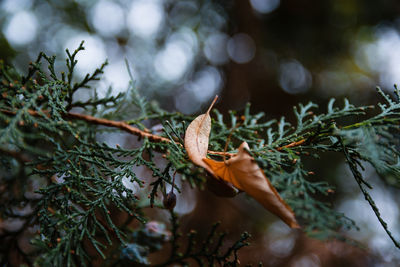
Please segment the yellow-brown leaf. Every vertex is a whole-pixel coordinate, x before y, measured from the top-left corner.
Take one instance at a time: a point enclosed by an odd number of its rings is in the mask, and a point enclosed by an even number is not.
[[[217,99],[217,95],[213,102],[205,114],[200,115],[193,120],[186,129],[184,142],[184,146],[188,154],[189,158],[193,163],[206,169],[209,167],[202,161],[202,158],[206,157],[208,149],[210,130],[211,132],[211,119],[209,113],[213,105]]]
[[[211,129],[211,119],[209,113],[217,98],[217,95],[214,100],[205,114],[200,115],[193,120],[187,128],[185,133],[184,146],[188,154],[190,160],[195,164],[206,169],[208,173],[215,177],[214,173],[209,167],[202,159],[206,157],[208,149],[209,141],[209,137]],[[209,189],[217,195],[225,197],[233,197],[238,193],[236,189],[230,185],[219,179],[214,181],[208,179],[207,186],[211,188]]]
[[[190,159],[193,163],[204,168],[208,168],[202,160],[207,154],[209,140],[209,136],[211,128],[211,119],[208,113],[200,115],[193,120],[188,127],[185,134],[184,145]]]
[[[233,185],[238,189],[244,191],[255,199],[268,210],[276,215],[284,221],[288,225],[293,228],[300,228],[297,222],[294,214],[292,210],[281,197],[252,157],[245,149],[249,150],[248,144],[244,141],[239,148],[238,153],[228,160],[224,162],[217,161],[203,157],[203,160],[212,171],[215,176]]]

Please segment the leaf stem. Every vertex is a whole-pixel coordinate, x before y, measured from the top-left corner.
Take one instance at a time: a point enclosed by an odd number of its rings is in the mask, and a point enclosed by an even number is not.
[[[211,110],[216,102],[218,98],[218,96],[217,94],[211,104],[206,113],[208,114]]]

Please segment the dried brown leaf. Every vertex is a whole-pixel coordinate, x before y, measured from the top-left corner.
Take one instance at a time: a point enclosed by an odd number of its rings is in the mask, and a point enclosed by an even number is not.
[[[226,161],[216,161],[212,159],[203,158],[204,161],[212,171],[215,176],[233,185],[238,189],[244,191],[255,199],[268,210],[276,215],[284,221],[288,225],[293,228],[300,228],[297,222],[293,211],[281,197],[265,175],[262,169],[260,169],[254,159],[245,149],[249,150],[248,144],[244,141],[239,148],[237,153],[233,157]]]
[[[211,119],[209,113],[211,109],[217,98],[216,97],[210,107],[205,114],[202,114],[195,118],[189,125],[186,130],[184,142],[184,145],[190,159],[193,163],[197,165],[207,169],[208,167],[202,160],[202,158],[206,157],[208,149],[210,130],[211,132]]]
[[[217,95],[213,101],[206,113],[198,116],[190,124],[186,130],[184,142],[184,146],[188,154],[189,158],[192,162],[198,166],[202,167],[208,171],[213,177],[216,177],[213,172],[213,171],[202,159],[206,157],[208,149],[209,141],[209,137],[211,129],[211,119],[209,113],[212,108],[218,97]],[[230,185],[225,182],[221,180],[213,181],[208,179],[207,186],[211,187],[211,191],[215,193],[220,196],[228,197],[232,197],[237,194],[237,190]]]

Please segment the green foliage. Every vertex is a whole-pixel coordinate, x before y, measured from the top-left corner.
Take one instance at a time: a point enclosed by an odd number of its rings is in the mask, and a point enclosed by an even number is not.
[[[187,234],[188,244],[183,252],[178,252],[181,246],[179,240],[181,235],[178,231],[179,224],[178,223],[176,214],[171,212],[172,231],[171,246],[172,248],[170,258],[160,266],[175,264],[180,264],[184,266],[188,266],[188,260],[196,261],[199,266],[215,266],[216,263],[220,266],[236,266],[238,262],[238,256],[237,254],[238,250],[245,246],[249,245],[246,241],[251,237],[247,232],[243,233],[239,239],[230,247],[226,251],[222,252],[223,242],[226,236],[226,233],[218,233],[217,230],[219,223],[213,224],[211,229],[204,240],[199,245],[197,232],[194,229]],[[229,259],[233,256],[232,260]]]
[[[130,265],[133,263],[140,265],[146,265],[150,264],[147,258],[149,253],[161,250],[164,244],[168,240],[170,233],[165,229],[165,225],[160,223],[154,222],[148,222],[145,226],[138,229],[133,232],[131,242],[122,248],[120,257],[119,255],[121,264]]]
[[[111,95],[111,89],[103,99],[91,87],[91,82],[99,79],[105,64],[79,81],[74,81],[74,69],[77,63],[76,54],[83,49],[83,44],[71,54],[67,51],[67,72],[57,75],[54,68],[54,58],[41,53],[36,61],[31,63],[26,76],[21,76],[13,69],[0,63],[0,161],[0,184],[3,189],[0,196],[0,217],[5,218],[17,218],[23,220],[23,228],[39,225],[41,229],[33,241],[38,250],[34,254],[26,256],[27,260],[41,266],[62,266],[87,265],[96,252],[106,261],[114,253],[128,255],[125,260],[141,254],[141,263],[148,264],[146,248],[132,238],[132,230],[129,225],[133,220],[142,225],[149,219],[143,209],[150,206],[161,208],[159,194],[165,195],[167,185],[173,186],[179,194],[181,189],[173,181],[174,173],[179,173],[184,181],[195,187],[204,188],[207,180],[204,170],[193,167],[182,144],[185,130],[193,118],[176,112],[168,112],[145,100],[131,81],[127,94]],[[378,88],[378,92],[385,100],[376,107],[355,107],[346,100],[341,108],[334,106],[334,99],[329,102],[326,113],[315,115],[316,104],[300,105],[293,110],[298,121],[294,127],[283,117],[279,120],[262,121],[264,114],[251,114],[249,104],[241,116],[231,111],[227,119],[215,109],[210,140],[210,150],[223,151],[229,135],[228,152],[232,152],[245,140],[251,147],[251,153],[287,203],[291,206],[306,233],[319,239],[344,238],[343,229],[356,227],[354,222],[343,214],[335,211],[331,203],[321,200],[333,190],[326,181],[311,179],[303,163],[305,158],[328,152],[340,153],[347,162],[357,183],[383,226],[398,248],[398,243],[387,228],[366,188],[372,188],[362,176],[359,170],[364,162],[370,162],[388,183],[395,186],[400,186],[399,139],[400,102],[399,89],[395,89],[396,101]],[[208,237],[199,247],[195,245],[195,232],[190,232],[185,252],[178,252],[181,242],[176,215],[171,213],[172,231],[170,256],[163,264],[185,264],[189,258],[200,264],[215,264],[236,265],[237,251],[246,244],[249,235],[245,234],[231,246],[221,253],[224,235],[220,235],[213,244],[216,233],[216,224],[212,229]],[[120,131],[129,131],[127,125],[138,130],[134,133],[142,139],[132,148],[112,147],[98,141],[99,135]],[[137,167],[145,167],[152,173],[153,179],[149,186],[136,172]],[[77,91],[90,89],[93,94],[91,99],[84,102],[74,100]],[[21,215],[15,212],[16,207],[29,207],[29,215]],[[84,116],[76,116],[70,110],[81,109]],[[131,183],[140,188],[135,192],[125,184]],[[115,219],[122,214],[126,217],[122,221]],[[155,130],[159,124],[163,127],[160,133]],[[164,137],[164,141],[148,135]],[[107,122],[95,120],[97,118],[108,119]],[[161,160],[156,154],[162,154],[165,160]],[[48,65],[47,72],[43,68],[43,63]],[[117,121],[126,121],[122,126]]]

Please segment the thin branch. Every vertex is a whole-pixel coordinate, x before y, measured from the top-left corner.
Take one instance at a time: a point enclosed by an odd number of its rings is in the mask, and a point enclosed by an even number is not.
[[[147,138],[152,141],[157,142],[167,143],[171,143],[171,140],[167,138],[141,130],[135,127],[134,127],[123,121],[115,121],[96,117],[84,114],[70,112],[62,115],[67,118],[81,120],[89,122],[94,124],[117,128],[124,131],[142,138]],[[277,148],[278,151],[288,148],[299,146],[303,144],[307,140],[303,139],[302,140],[290,143],[290,144]],[[225,156],[229,156],[231,157],[236,154],[232,153],[215,151],[208,150],[209,154]],[[14,115],[17,113],[14,111],[0,109],[0,111],[6,114]],[[28,110],[28,113],[33,116],[39,116],[40,114],[39,112],[32,110]],[[48,116],[50,115],[48,111],[44,110],[43,109],[42,113]],[[175,142],[179,145],[183,145],[177,142]]]
[[[345,157],[348,165],[365,199],[369,204],[378,219],[379,222],[396,247],[400,250],[400,242],[397,240],[395,238],[391,232],[388,228],[388,226],[381,216],[380,212],[374,201],[368,192],[363,186],[364,182],[365,183],[363,178],[357,167],[357,163],[356,163],[354,158],[351,155],[349,150],[346,146],[343,141],[339,136],[338,138],[340,143]]]
[[[287,145],[280,147],[277,148],[278,151],[280,151],[286,148],[289,148],[299,146],[303,144],[306,140],[305,139],[301,139],[301,140],[294,142],[291,143]]]
[[[113,127],[117,128],[132,134],[143,138],[147,138],[152,141],[159,142],[170,143],[171,141],[170,139],[144,131],[141,130],[130,125],[123,121],[115,121],[106,119],[98,118],[88,115],[76,113],[68,112],[70,113],[65,114],[65,117],[73,119],[83,120],[94,124],[106,126]]]

